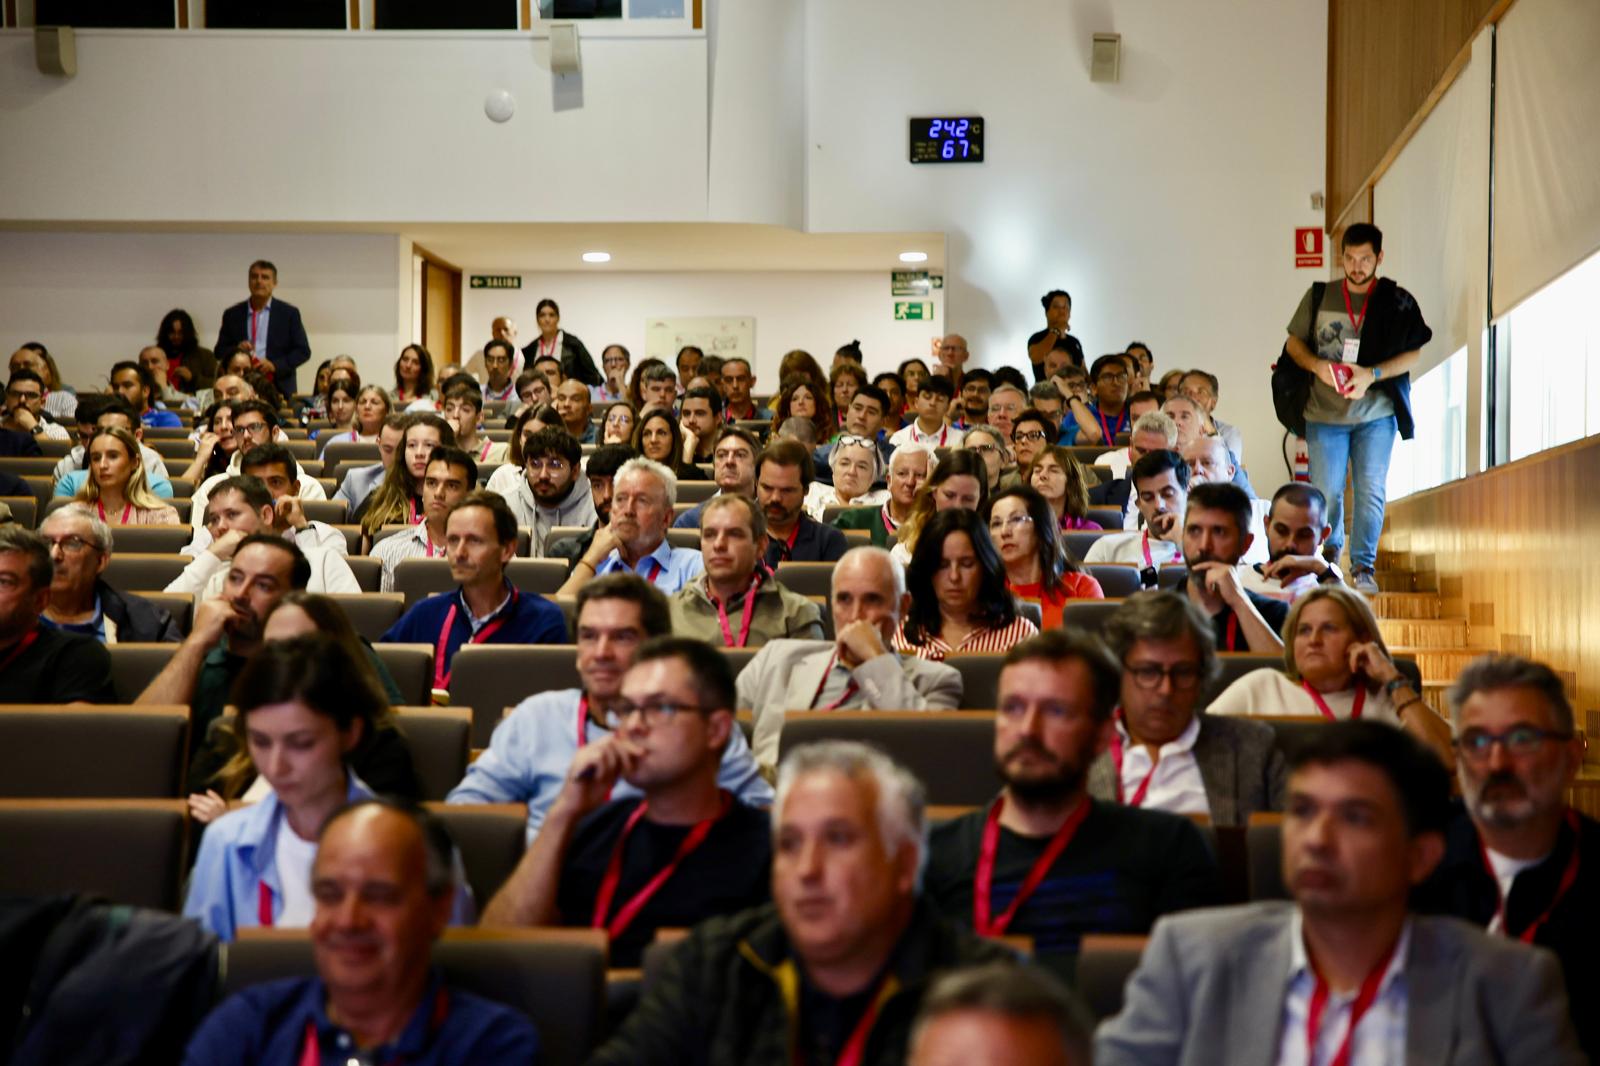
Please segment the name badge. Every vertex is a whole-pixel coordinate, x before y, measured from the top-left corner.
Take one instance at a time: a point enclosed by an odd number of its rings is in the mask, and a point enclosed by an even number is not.
[[[1350,364],[1358,363],[1358,357],[1360,342],[1359,338],[1348,338],[1343,341],[1340,357],[1340,361]]]

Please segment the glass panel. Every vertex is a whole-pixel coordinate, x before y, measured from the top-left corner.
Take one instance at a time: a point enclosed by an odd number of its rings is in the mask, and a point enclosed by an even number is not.
[[[1465,346],[1412,383],[1411,402],[1416,431],[1413,441],[1397,441],[1391,462],[1387,484],[1388,498],[1395,499],[1465,476],[1467,350]]]
[[[348,9],[345,0],[205,0],[206,27],[214,29],[347,29]]]
[[[382,30],[516,30],[518,26],[518,0],[453,0],[445,5],[433,0],[377,0],[375,11],[375,28]]]
[[[629,0],[628,14],[630,18],[640,19],[649,18],[683,18],[685,5],[684,0]]]
[[[1592,310],[1600,304],[1600,257],[1598,253],[1533,295],[1498,321],[1496,332],[1501,345],[1498,358],[1506,378],[1509,457],[1511,461],[1600,431],[1600,368],[1592,364],[1600,357],[1600,324]]]
[[[106,27],[113,28],[176,28],[176,9],[172,0],[36,0],[34,24],[40,26]]]
[[[622,9],[622,0],[539,0],[540,19],[551,19],[621,18],[623,14]]]

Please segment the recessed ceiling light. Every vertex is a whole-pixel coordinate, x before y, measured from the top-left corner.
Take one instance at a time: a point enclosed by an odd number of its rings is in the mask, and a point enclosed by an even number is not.
[[[907,251],[899,254],[899,258],[901,262],[910,263],[918,263],[927,261],[928,257],[927,253],[916,251]]]
[[[583,261],[590,263],[605,263],[610,261],[611,257],[610,253],[602,251],[590,251],[582,254]]]

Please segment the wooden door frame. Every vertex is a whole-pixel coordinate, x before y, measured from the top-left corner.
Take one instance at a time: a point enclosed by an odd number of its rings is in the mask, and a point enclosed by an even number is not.
[[[462,365],[460,342],[462,322],[462,295],[463,271],[456,265],[429,251],[420,245],[413,244],[414,254],[422,259],[425,273],[429,267],[454,275],[455,282],[452,291],[452,313],[455,327],[450,336],[450,350],[446,353],[434,353],[436,368],[447,364]],[[425,275],[423,281],[422,320],[418,325],[418,332],[425,340],[427,336],[427,288]]]

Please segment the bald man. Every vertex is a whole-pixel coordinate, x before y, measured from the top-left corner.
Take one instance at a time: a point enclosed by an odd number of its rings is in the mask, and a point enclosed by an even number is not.
[[[1270,503],[1257,498],[1249,481],[1220,437],[1200,436],[1180,452],[1191,468],[1191,485],[1206,483],[1231,483],[1242,489],[1251,499],[1253,511],[1250,530],[1253,540],[1241,562],[1244,565],[1265,564],[1271,557],[1265,530],[1265,518],[1270,508]]]

